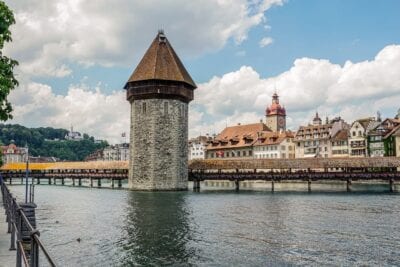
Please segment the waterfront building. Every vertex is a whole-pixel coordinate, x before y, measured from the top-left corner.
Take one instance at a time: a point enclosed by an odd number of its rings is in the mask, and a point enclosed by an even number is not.
[[[290,131],[283,131],[277,132],[263,131],[258,133],[257,141],[253,144],[253,152],[254,158],[258,159],[265,158],[287,158],[291,159],[295,158],[295,143],[293,142],[294,134]]]
[[[193,98],[193,93],[196,85],[175,52],[162,30],[160,30],[124,87],[127,91],[127,98],[131,106],[129,180],[129,188],[133,190],[187,190],[188,174],[188,104]]]
[[[349,140],[349,155],[352,157],[364,157],[368,156],[368,152],[367,137],[369,132],[380,124],[374,117],[368,117],[370,118],[365,118],[357,120],[353,122],[350,129]]]
[[[338,131],[331,138],[330,143],[331,141],[331,152],[332,150],[331,156],[334,157],[348,157],[349,155],[348,139],[349,131],[348,129],[342,129]]]
[[[189,160],[196,159],[205,159],[206,149],[207,145],[211,138],[207,136],[198,136],[198,137],[190,139],[188,142],[188,158]]]
[[[266,131],[270,132],[269,128],[262,122],[257,123],[243,125],[239,124],[235,126],[226,127],[222,132],[212,139],[207,147],[206,158],[210,159],[215,158],[253,158],[253,145],[257,142],[259,134]]]
[[[27,148],[23,147],[17,147],[12,139],[10,144],[6,146],[1,146],[2,154],[2,158],[3,164],[12,163],[22,162],[26,162],[27,158]]]
[[[105,147],[102,154],[104,162],[105,161],[128,161],[129,159],[129,144],[127,143],[121,143],[123,144],[118,144]]]
[[[78,141],[83,140],[83,137],[80,132],[75,131],[73,130],[73,126],[71,126],[71,128],[69,132],[65,135],[65,139],[67,140],[74,141]]]
[[[387,118],[377,126],[368,133],[368,149],[370,157],[377,156],[396,156],[396,132],[400,126],[400,120],[395,118]]]
[[[279,97],[276,92],[275,94],[274,92],[272,99],[272,104],[266,108],[266,124],[269,129],[274,132],[285,131],[286,129],[286,111],[284,107],[280,105],[279,101]]]
[[[325,124],[322,123],[322,120],[317,112],[314,117],[312,123],[306,126],[300,126],[295,136],[294,140],[296,144],[296,158],[325,157],[331,157],[333,156],[338,157],[347,156],[346,150],[348,149],[347,133],[349,126],[344,120],[339,117],[329,120],[327,117]]]
[[[85,161],[103,161],[104,159],[103,153],[103,149],[100,149],[96,150],[92,153],[88,155],[85,159]]]

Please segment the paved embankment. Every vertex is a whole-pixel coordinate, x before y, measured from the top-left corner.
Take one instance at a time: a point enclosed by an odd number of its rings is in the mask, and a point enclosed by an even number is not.
[[[16,256],[16,251],[11,251],[9,250],[10,244],[10,234],[7,233],[7,226],[5,212],[3,205],[2,199],[0,196],[0,267],[11,267],[17,265],[15,264]]]

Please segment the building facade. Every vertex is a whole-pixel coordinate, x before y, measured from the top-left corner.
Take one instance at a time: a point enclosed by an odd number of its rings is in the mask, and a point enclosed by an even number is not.
[[[198,137],[190,139],[188,142],[188,158],[189,160],[198,159],[205,159],[206,155],[206,148],[211,138],[207,136],[198,136]]]
[[[83,137],[80,132],[74,131],[72,125],[71,128],[69,132],[65,135],[65,139],[71,141],[79,141],[83,140]]]
[[[350,157],[364,157],[368,156],[368,143],[367,137],[369,132],[373,129],[379,124],[374,117],[369,117],[371,118],[360,119],[353,122],[350,129],[349,140],[349,153]]]
[[[128,161],[129,159],[129,144],[127,143],[121,143],[123,144],[118,144],[110,146],[107,147],[103,149],[103,153],[102,153],[104,162],[105,161]]]
[[[131,107],[130,148],[129,175],[129,188],[133,190],[187,190],[188,178],[188,104],[193,98],[193,92],[196,87],[194,82],[186,70],[163,32],[159,32],[124,87],[127,91],[127,99],[130,103]]]
[[[288,131],[272,132],[263,132],[259,133],[257,140],[253,146],[253,152],[254,158],[258,159],[279,158],[285,159],[286,158],[291,159],[295,158],[295,144],[293,141],[294,137],[294,133]]]
[[[17,147],[12,140],[11,143],[7,146],[3,146],[1,147],[2,153],[2,158],[3,164],[11,163],[26,162],[27,160],[28,152],[27,148],[21,147]]]

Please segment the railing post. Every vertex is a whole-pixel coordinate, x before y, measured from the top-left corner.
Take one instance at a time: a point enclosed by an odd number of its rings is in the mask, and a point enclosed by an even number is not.
[[[31,243],[30,260],[30,266],[33,267],[38,267],[39,265],[39,250],[38,245],[34,237],[34,235],[40,235],[38,231],[34,230],[31,234]]]
[[[15,202],[11,201],[10,206],[9,204],[10,214],[9,223],[9,227],[11,227],[11,242],[9,250],[15,250],[15,241],[16,231],[15,227],[16,223],[16,217],[15,219],[16,214],[17,210],[16,212]]]
[[[17,245],[16,265],[17,267],[21,267],[22,265],[22,261],[21,254],[22,254],[21,250],[21,246],[19,245],[22,240],[21,234],[22,224],[22,216],[20,215],[21,209],[22,208],[18,208],[15,212],[16,218],[16,224],[18,232],[17,239],[18,244]]]

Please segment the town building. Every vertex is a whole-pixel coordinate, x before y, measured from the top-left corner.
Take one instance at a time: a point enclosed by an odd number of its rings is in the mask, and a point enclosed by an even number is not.
[[[188,178],[188,105],[193,98],[196,85],[175,52],[162,30],[160,30],[124,87],[127,93],[127,99],[131,105],[130,144],[129,181],[128,187],[133,190],[187,190]]]
[[[253,146],[253,152],[254,158],[258,159],[273,158],[287,158],[291,159],[295,158],[295,144],[293,141],[294,137],[294,133],[288,131],[272,132],[268,131],[259,132],[257,139]]]
[[[104,148],[102,154],[104,162],[105,161],[128,161],[130,152],[129,151],[129,144],[127,143],[121,143],[123,144],[119,144],[108,146]]]
[[[370,157],[377,156],[381,157],[386,156],[396,156],[396,147],[397,145],[396,140],[396,136],[395,134],[400,126],[400,119],[393,118],[387,118],[368,133],[368,149]]]
[[[296,150],[296,158],[321,157],[332,157],[333,153],[336,157],[346,157],[348,153],[346,153],[348,141],[346,136],[349,126],[344,120],[339,117],[329,120],[327,117],[325,124],[322,123],[322,120],[317,112],[311,124],[307,126],[300,126],[295,136]],[[333,148],[335,152],[333,152]]]
[[[207,147],[206,156],[207,159],[220,158],[253,158],[253,145],[256,143],[261,132],[271,131],[262,121],[258,123],[248,124],[243,125],[239,124],[235,126],[226,127],[222,132],[212,139]]]
[[[26,147],[17,147],[12,139],[10,144],[6,146],[1,146],[2,154],[2,158],[3,164],[12,163],[23,162],[27,162],[28,150]]]
[[[198,136],[198,137],[190,139],[188,142],[188,158],[189,160],[198,159],[205,159],[206,152],[206,148],[208,144],[208,142],[212,139],[208,136]]]
[[[276,92],[273,95],[272,100],[272,104],[266,108],[266,124],[269,129],[273,132],[284,131],[286,130],[286,111],[284,107],[280,105],[279,101],[279,97]]]
[[[99,149],[97,150],[96,150],[87,156],[86,155],[85,161],[103,161],[104,159],[103,153],[103,149]]]
[[[69,132],[65,135],[65,139],[67,140],[74,141],[79,141],[83,140],[83,137],[80,132],[75,131],[73,130],[73,126],[71,126],[71,128]]]
[[[368,117],[370,118],[365,118],[357,120],[353,122],[350,129],[349,140],[349,153],[350,157],[364,157],[368,156],[368,148],[367,137],[369,132],[380,124],[374,117]]]

